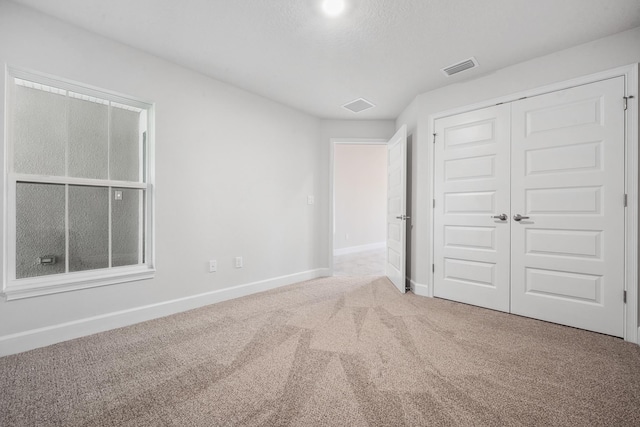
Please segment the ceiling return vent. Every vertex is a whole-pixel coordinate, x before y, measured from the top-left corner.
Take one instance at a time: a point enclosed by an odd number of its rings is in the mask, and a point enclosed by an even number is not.
[[[354,100],[343,105],[342,107],[355,113],[359,113],[368,109],[375,107],[374,104],[362,98],[357,98],[359,99]]]
[[[478,67],[479,65],[477,61],[474,57],[468,59],[441,69],[442,72],[448,77],[461,72],[474,68]]]

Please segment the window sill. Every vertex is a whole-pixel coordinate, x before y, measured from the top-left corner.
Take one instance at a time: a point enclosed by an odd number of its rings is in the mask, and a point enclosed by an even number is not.
[[[122,267],[105,270],[95,270],[88,272],[69,273],[7,281],[2,296],[8,301],[41,296],[84,289],[148,279],[155,277],[155,268],[145,265],[138,265],[130,267]]]

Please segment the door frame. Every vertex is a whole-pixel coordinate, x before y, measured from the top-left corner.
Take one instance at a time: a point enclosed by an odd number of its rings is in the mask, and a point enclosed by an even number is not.
[[[639,214],[638,210],[639,194],[638,171],[639,167],[638,132],[639,111],[638,106],[638,76],[639,64],[636,63],[528,90],[452,109],[429,115],[428,121],[432,133],[437,119],[472,111],[503,103],[513,102],[525,97],[541,95],[616,77],[623,76],[625,81],[625,97],[633,97],[627,99],[627,113],[625,119],[625,192],[628,198],[625,213],[625,281],[624,288],[627,294],[627,302],[624,307],[624,340],[639,344],[640,328],[638,324],[638,308],[639,300],[638,277],[638,246]],[[430,161],[430,199],[433,200],[435,195],[435,179],[434,175],[435,157],[434,144],[428,143],[428,154]],[[430,233],[428,237],[428,245],[431,249],[429,262],[434,265],[434,238],[435,224],[432,205],[430,219]],[[431,270],[427,287],[427,297],[434,297],[434,274]]]
[[[330,184],[329,199],[329,222],[328,255],[329,275],[333,277],[334,271],[333,254],[335,223],[335,171],[334,167],[335,159],[335,145],[387,145],[389,139],[373,138],[330,138],[330,145],[329,180]]]

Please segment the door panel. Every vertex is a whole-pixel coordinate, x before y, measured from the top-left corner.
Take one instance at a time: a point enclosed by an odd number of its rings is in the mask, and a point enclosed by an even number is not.
[[[407,154],[407,135],[406,126],[402,126],[388,142],[388,166],[387,170],[388,176],[387,203],[387,249],[386,274],[401,293],[406,293],[405,273],[406,230],[405,226],[406,216],[406,176]]]
[[[530,217],[521,221],[511,220],[512,247],[511,309],[513,313],[617,336],[623,336],[624,242],[624,113],[622,107],[624,80],[620,77],[514,102],[512,106],[512,138],[511,201],[512,213]]]
[[[435,169],[434,254],[435,271],[434,280],[434,296],[441,297],[503,311],[509,311],[509,274],[510,252],[509,221],[491,218],[503,213],[509,218],[509,179],[510,169],[509,105],[502,105],[436,120]]]

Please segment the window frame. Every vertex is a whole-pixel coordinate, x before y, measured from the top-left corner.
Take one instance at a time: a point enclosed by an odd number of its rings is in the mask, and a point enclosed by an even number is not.
[[[5,92],[4,179],[4,254],[3,258],[4,268],[2,294],[7,301],[76,290],[153,278],[155,274],[155,264],[154,183],[155,179],[154,156],[154,127],[155,105],[118,93],[24,69],[7,66],[5,72]],[[140,182],[17,173],[12,170],[14,160],[11,134],[10,114],[13,107],[10,88],[16,78],[87,96],[141,110],[146,113],[146,130],[144,144],[140,144],[140,155],[141,161]],[[115,188],[138,189],[143,191],[141,206],[143,213],[140,219],[139,234],[139,255],[144,254],[144,262],[136,265],[111,267],[73,272],[68,272],[68,244],[69,240],[68,219],[68,191],[70,185],[91,186],[109,189],[109,257],[111,261],[111,215],[112,193]],[[16,279],[17,248],[16,229],[17,218],[16,191],[18,182],[65,185],[66,202],[65,217],[65,273],[46,275]],[[66,148],[68,154],[68,140]]]

